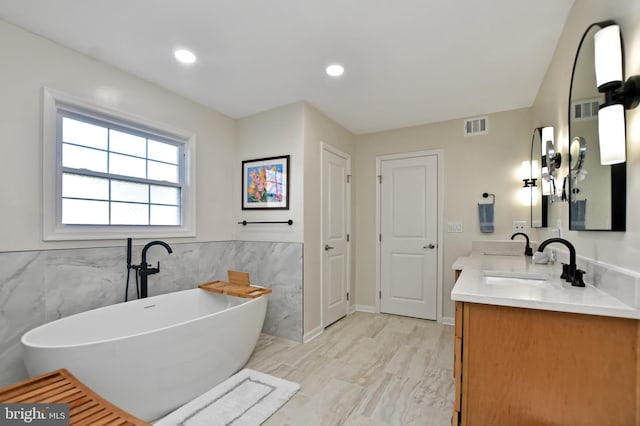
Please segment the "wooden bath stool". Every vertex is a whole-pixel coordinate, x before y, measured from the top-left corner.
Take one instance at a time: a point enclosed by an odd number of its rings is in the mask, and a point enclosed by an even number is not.
[[[117,425],[138,426],[150,424],[124,411],[101,397],[77,379],[64,368],[5,387],[0,389],[0,403],[69,403],[69,425]]]

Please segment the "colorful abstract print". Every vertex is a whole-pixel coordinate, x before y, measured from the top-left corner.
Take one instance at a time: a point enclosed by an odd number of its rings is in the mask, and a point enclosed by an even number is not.
[[[258,166],[256,167],[249,167],[247,170],[247,186],[246,190],[247,198],[247,203],[264,203],[277,202],[279,203],[283,201],[283,190],[284,186],[283,177],[283,164],[279,164]]]

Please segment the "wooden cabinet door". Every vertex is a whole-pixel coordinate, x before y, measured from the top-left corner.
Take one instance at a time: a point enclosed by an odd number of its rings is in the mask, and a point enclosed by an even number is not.
[[[464,303],[462,386],[462,423],[475,426],[492,425],[542,424],[594,426],[609,425],[636,425],[640,389],[636,388],[640,371],[638,367],[638,321],[626,319],[468,303]]]

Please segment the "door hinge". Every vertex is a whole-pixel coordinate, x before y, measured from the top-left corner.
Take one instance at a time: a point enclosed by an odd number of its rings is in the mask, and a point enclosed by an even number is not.
[[[346,295],[346,300],[349,301],[349,292],[347,292]]]
[[[346,183],[350,183],[350,180],[352,176],[351,174],[347,174],[346,177]]]
[[[379,299],[383,298],[382,297],[382,293],[383,292],[379,291]]]
[[[379,236],[379,240],[381,243],[382,239],[382,236],[380,232]]]
[[[377,176],[380,184],[382,183],[382,175],[379,175]]]
[[[349,242],[350,240],[350,235],[348,234],[346,234],[346,241]]]

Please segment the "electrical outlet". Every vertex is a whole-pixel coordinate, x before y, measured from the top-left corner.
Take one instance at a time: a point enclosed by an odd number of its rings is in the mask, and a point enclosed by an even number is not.
[[[513,221],[512,224],[514,234],[516,232],[524,232],[525,230],[526,225],[526,221]]]
[[[463,224],[460,222],[448,222],[448,232],[451,233],[462,233],[463,231]]]

